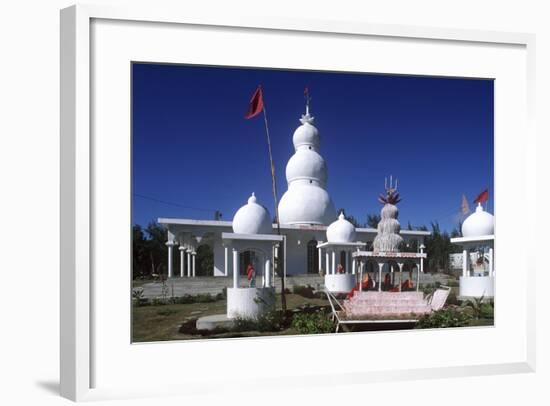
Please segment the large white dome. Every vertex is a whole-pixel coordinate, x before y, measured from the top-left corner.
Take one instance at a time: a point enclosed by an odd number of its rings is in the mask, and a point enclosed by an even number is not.
[[[283,196],[279,204],[279,215],[281,224],[308,224],[327,225],[331,223],[336,216],[334,205],[326,191],[321,187],[314,185],[293,182],[290,186],[288,190]]]
[[[251,196],[248,200],[248,203],[240,208],[235,215],[232,222],[232,226],[234,233],[243,234],[271,234],[273,230],[270,216],[268,210],[258,203],[253,192]]]
[[[303,124],[296,129],[293,135],[293,142],[295,149],[299,149],[301,147],[306,147],[309,149],[319,150],[320,142],[319,132],[316,127],[311,124],[313,122],[313,118],[305,115],[302,119]]]
[[[462,225],[462,233],[463,237],[476,237],[481,236],[490,235],[494,234],[494,216],[487,212],[486,213],[480,203],[478,205],[475,212],[465,219]]]
[[[343,213],[340,213],[337,220],[332,223],[327,229],[326,233],[327,237],[327,241],[330,243],[346,243],[354,241],[356,235],[355,226],[344,217]]]
[[[296,151],[296,152],[287,163],[286,170],[286,178],[288,183],[289,183],[295,180],[306,179],[304,180],[319,182],[323,187],[326,183],[327,179],[327,170],[325,161],[318,153],[313,150],[306,149],[302,149]]]

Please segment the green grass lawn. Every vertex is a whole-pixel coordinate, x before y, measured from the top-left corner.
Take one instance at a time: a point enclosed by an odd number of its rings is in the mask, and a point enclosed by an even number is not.
[[[144,342],[174,340],[179,340],[193,338],[201,338],[197,336],[186,335],[179,332],[180,326],[186,321],[209,315],[220,314],[225,314],[226,310],[226,299],[208,303],[176,304],[133,307],[132,334],[132,342]],[[327,306],[329,302],[325,299],[313,298],[306,298],[296,294],[286,294],[287,308],[290,310],[306,304],[321,306]],[[269,335],[296,334],[293,331],[286,330],[279,332],[245,334],[248,335]],[[281,309],[281,296],[277,294],[277,308]],[[223,335],[216,335],[216,337],[223,337]]]
[[[198,335],[183,334],[179,330],[183,323],[205,316],[217,314],[226,314],[226,299],[221,299],[214,302],[185,304],[176,304],[133,307],[132,336],[132,342],[144,342],[206,338],[244,337],[251,336],[295,335],[299,333],[290,328],[275,332],[266,332],[250,331],[239,333],[232,332],[216,334],[206,337]],[[297,294],[286,294],[287,309],[292,310],[304,305],[321,306],[329,306],[327,298],[306,298]],[[400,327],[394,324],[386,326],[356,326],[351,330],[355,331],[390,330],[413,327],[409,325]],[[492,326],[495,321],[491,318],[471,319],[468,326]],[[277,309],[281,309],[281,296],[277,294]]]

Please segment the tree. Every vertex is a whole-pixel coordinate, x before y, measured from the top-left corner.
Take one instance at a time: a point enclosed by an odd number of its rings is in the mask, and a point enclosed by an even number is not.
[[[132,274],[133,278],[144,277],[150,277],[153,273],[158,274],[167,269],[167,247],[165,246],[166,234],[166,229],[162,226],[152,220],[144,230],[141,225],[136,224],[132,226]]]
[[[338,213],[343,213],[346,220],[347,220],[357,228],[359,228],[361,227],[358,220],[353,216],[351,215],[346,215],[346,213],[345,209],[341,208],[338,211]]]
[[[367,214],[367,221],[366,223],[367,227],[372,228],[377,228],[379,221],[380,223],[381,218],[379,214]]]
[[[429,272],[449,271],[449,255],[457,250],[451,243],[449,234],[446,232],[441,232],[440,226],[438,222],[432,222],[431,224],[432,234],[426,238],[425,244],[426,246],[426,251],[428,255],[427,262],[427,267]]]
[[[206,244],[202,244],[197,248],[196,255],[196,276],[211,276],[214,265],[214,257],[212,248]]]

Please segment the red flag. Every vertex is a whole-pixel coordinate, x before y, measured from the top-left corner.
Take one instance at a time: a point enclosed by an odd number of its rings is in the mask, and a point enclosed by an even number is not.
[[[489,195],[488,189],[486,189],[478,195],[474,201],[474,203],[483,203],[487,201],[488,201]]]
[[[262,112],[264,107],[262,88],[259,85],[255,92],[250,101],[249,108],[245,116],[245,119],[250,119],[254,117]]]

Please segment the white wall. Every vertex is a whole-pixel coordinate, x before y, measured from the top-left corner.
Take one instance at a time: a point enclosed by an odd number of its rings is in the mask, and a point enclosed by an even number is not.
[[[0,235],[2,282],[1,290],[0,379],[1,384],[0,399],[6,405],[37,405],[70,404],[56,395],[58,378],[59,210],[59,79],[59,8],[70,5],[72,0],[2,1],[0,32],[0,158],[2,231]],[[257,15],[348,20],[367,20],[374,22],[497,30],[537,32],[537,102],[539,113],[539,144],[537,148],[539,173],[550,173],[548,153],[550,78],[550,28],[545,1],[463,0],[442,1],[432,0],[399,0],[388,2],[370,0],[328,2],[312,1],[205,1],[188,3],[190,8],[209,14],[214,10],[224,15]],[[454,405],[477,404],[518,404],[541,405],[547,402],[546,386],[550,378],[550,363],[548,345],[539,345],[539,373],[531,374],[373,384],[348,388],[327,385],[307,389],[291,386],[281,395],[282,385],[275,387],[261,402],[268,406],[282,403],[328,405],[356,403],[358,396],[367,396],[371,404],[386,404],[391,397],[391,404],[439,404]],[[165,398],[163,404],[229,404],[238,402],[221,394],[193,399]],[[549,274],[540,272],[537,281],[539,309],[548,306],[544,289],[550,286]],[[533,249],[539,252],[545,252],[549,217],[540,211],[540,246]],[[549,343],[549,317],[538,318],[538,343]],[[257,404],[258,399],[243,377],[245,395],[237,399],[240,405]],[[120,400],[116,405],[136,405],[159,404],[158,399]],[[539,202],[549,201],[545,178],[539,177]],[[89,0],[101,4],[125,4],[133,1]],[[171,1],[157,0],[153,4],[160,8]]]

